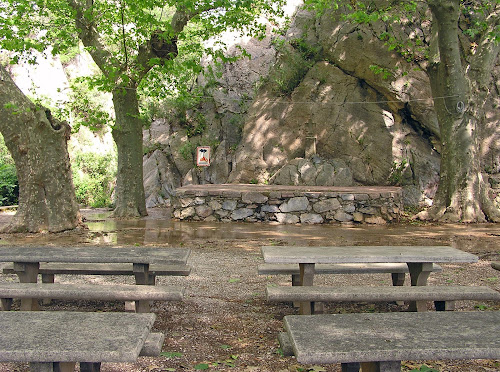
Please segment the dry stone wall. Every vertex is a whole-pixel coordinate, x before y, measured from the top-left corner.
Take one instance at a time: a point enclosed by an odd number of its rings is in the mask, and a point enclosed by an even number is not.
[[[172,208],[174,218],[182,220],[234,222],[238,221],[255,222],[260,221],[284,224],[358,223],[379,224],[398,221],[402,207],[402,193],[399,187],[309,187],[246,185],[191,185],[176,189],[176,195],[173,199]]]

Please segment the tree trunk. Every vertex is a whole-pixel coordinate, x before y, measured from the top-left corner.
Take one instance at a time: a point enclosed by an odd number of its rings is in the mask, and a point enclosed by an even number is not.
[[[67,149],[67,142],[70,136],[70,128],[68,124],[52,118],[49,110],[34,105],[17,87],[4,68],[0,65],[0,115],[2,119],[0,123],[0,130],[7,146],[15,162],[19,184],[19,205],[18,210],[10,225],[5,228],[3,232],[39,232],[43,231],[58,232],[75,228],[81,224],[81,217],[75,195],[69,157]]]
[[[142,122],[139,117],[139,113],[137,93],[135,87],[131,88],[116,88],[113,93],[113,101],[116,118],[116,123],[112,130],[112,135],[117,146],[118,158],[117,181],[115,192],[115,204],[114,217],[138,217],[147,215],[147,211],[145,203],[145,197],[143,181],[143,153],[142,130]]]
[[[470,88],[461,59],[458,35],[458,20],[460,13],[460,0],[433,0],[429,2],[437,32],[436,38],[438,55],[434,59],[429,70],[431,85],[435,108],[441,132],[442,146],[439,187],[435,197],[433,206],[428,212],[420,215],[420,217],[452,222],[484,222],[487,218],[493,221],[497,221],[498,213],[486,196],[485,190],[487,186],[482,177],[481,171],[478,132],[479,121],[477,108],[483,104],[475,94],[471,95]]]

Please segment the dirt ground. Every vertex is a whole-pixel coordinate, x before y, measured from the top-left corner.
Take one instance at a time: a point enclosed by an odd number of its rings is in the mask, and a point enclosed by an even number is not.
[[[291,282],[287,276],[258,276],[257,265],[262,262],[260,246],[267,245],[449,245],[480,256],[479,262],[474,264],[443,264],[443,273],[432,273],[428,284],[485,285],[500,291],[500,273],[490,267],[490,261],[500,260],[500,224],[466,225],[441,225],[404,223],[384,226],[349,225],[275,225],[259,223],[204,223],[171,221],[168,210],[155,209],[146,218],[130,220],[113,220],[105,210],[82,210],[88,229],[57,234],[0,234],[0,245],[46,245],[175,246],[190,247],[192,252],[189,261],[193,271],[189,277],[161,277],[156,280],[161,284],[183,285],[187,290],[183,302],[154,303],[153,310],[157,315],[155,330],[164,332],[166,336],[161,357],[140,359],[134,364],[102,363],[102,372],[136,372],[193,371],[197,370],[259,372],[340,371],[340,365],[313,366],[300,364],[292,357],[282,356],[276,336],[282,329],[282,320],[285,315],[297,313],[291,304],[272,304],[265,301],[265,286],[271,284],[283,285]],[[500,371],[500,360],[478,360],[474,361],[403,361],[403,371],[423,370],[422,364],[440,371]],[[390,285],[390,274],[371,275],[321,275],[315,280],[317,284]],[[406,307],[388,303],[374,304],[327,304],[327,313],[405,311]],[[83,302],[56,302],[41,309],[48,310],[64,309],[84,311],[124,311],[123,303]],[[133,279],[128,277],[68,276],[60,275],[55,280],[62,282],[116,282],[133,284]],[[457,311],[495,311],[500,309],[497,303],[464,302],[457,302]],[[28,370],[27,365],[19,363],[0,363],[0,372],[14,371],[23,372]],[[9,221],[11,214],[1,213],[0,227]],[[16,276],[2,275],[0,280],[17,280]]]

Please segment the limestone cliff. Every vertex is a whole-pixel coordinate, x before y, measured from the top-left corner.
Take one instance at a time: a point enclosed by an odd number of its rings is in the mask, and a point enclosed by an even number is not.
[[[187,111],[188,116],[204,115],[207,126],[202,135],[188,136],[188,131],[175,119],[157,121],[145,133],[145,145],[158,150],[145,156],[145,162],[165,165],[146,167],[151,170],[144,178],[154,185],[148,188],[148,206],[163,204],[175,186],[202,183],[270,183],[303,185],[404,185],[405,205],[429,203],[437,188],[439,169],[439,129],[433,106],[428,78],[419,65],[406,60],[388,49],[369,27],[350,25],[328,13],[319,19],[306,11],[298,11],[285,35],[268,37],[262,41],[250,40],[244,46],[252,57],[226,66],[222,77],[215,86],[206,90],[212,94],[200,105]],[[499,168],[497,114],[483,133],[485,162],[491,173],[497,173]],[[212,145],[212,166],[203,171],[195,167],[194,148],[198,145]]]

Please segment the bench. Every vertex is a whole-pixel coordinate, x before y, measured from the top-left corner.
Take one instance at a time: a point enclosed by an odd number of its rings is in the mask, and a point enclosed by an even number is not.
[[[181,301],[185,290],[181,287],[168,286],[132,285],[121,285],[69,284],[50,283],[48,284],[34,283],[9,283],[0,283],[0,296],[3,310],[11,310],[12,298],[21,298],[43,299],[47,298],[65,300],[94,300],[117,301],[135,301],[135,311],[139,313],[149,312],[149,301]],[[21,310],[32,310],[31,308],[25,309],[21,306]]]
[[[308,364],[326,364],[341,363],[343,372],[359,371],[360,365],[364,370],[387,372],[401,371],[401,360],[479,359],[500,359],[500,312],[496,311],[472,312],[376,313],[305,315],[291,315],[283,317],[286,332],[280,335],[279,340],[285,339],[299,363]]]
[[[54,274],[77,275],[134,275],[133,265],[129,264],[111,263],[45,263],[41,262],[38,270],[42,277],[42,282],[47,283],[54,283]],[[154,285],[156,276],[188,276],[191,271],[191,267],[187,265],[178,265],[152,264],[149,267],[149,284]],[[10,263],[5,265],[2,271],[5,274],[16,274],[13,263]]]
[[[267,300],[273,302],[311,302],[311,314],[315,310],[314,302],[375,302],[414,301],[434,301],[436,310],[441,311],[454,309],[455,301],[460,300],[491,301],[500,301],[500,293],[488,287],[482,286],[459,286],[438,285],[434,286],[388,286],[384,287],[350,286],[335,287],[331,286],[268,286],[266,289]]]
[[[391,273],[393,285],[400,286],[404,285],[405,274],[409,272],[407,263],[340,263],[338,264],[315,264],[315,274],[368,274]],[[300,272],[298,264],[269,264],[267,263],[258,265],[258,275],[292,275],[292,286],[299,285]],[[432,272],[438,272],[442,271],[442,267],[436,264],[433,264]]]
[[[31,371],[48,372],[59,372],[74,371],[76,363],[80,363],[80,371],[90,372],[99,371],[102,362],[111,362],[126,363],[135,362],[139,356],[158,356],[163,345],[164,337],[162,333],[150,333],[156,318],[155,314],[133,314],[110,312],[101,313],[97,312],[78,312],[56,311],[33,312],[18,311],[14,312],[0,312],[0,362],[29,362]]]

